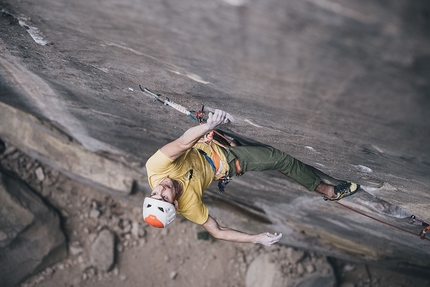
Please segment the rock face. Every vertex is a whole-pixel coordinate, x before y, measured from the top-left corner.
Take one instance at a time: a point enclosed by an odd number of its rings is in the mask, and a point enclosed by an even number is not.
[[[66,239],[60,227],[60,221],[56,212],[49,207],[24,184],[5,175],[0,172],[0,267],[0,286],[13,286],[20,282],[30,275],[34,274],[61,259],[67,255]]]
[[[140,92],[139,85],[145,86],[191,109],[198,109],[202,105],[226,109],[237,121],[225,127],[233,132],[279,148],[328,174],[327,181],[350,180],[360,183],[363,188],[357,194],[342,201],[345,207],[325,202],[277,173],[258,176],[246,175],[232,182],[223,198],[267,219],[259,224],[237,223],[244,231],[253,232],[268,228],[284,234],[281,244],[312,249],[336,257],[367,261],[393,268],[430,268],[428,241],[418,239],[422,226],[408,224],[411,215],[430,222],[429,191],[430,156],[426,143],[430,141],[428,114],[429,109],[430,66],[429,7],[426,1],[362,1],[358,3],[349,0],[239,1],[155,1],[148,3],[133,1],[119,5],[117,0],[106,0],[100,5],[91,1],[40,0],[36,6],[26,5],[25,1],[3,0],[0,23],[0,137],[40,161],[81,181],[104,187],[110,192],[127,196],[131,190],[145,180],[144,161],[163,145],[179,136],[194,123],[180,113],[153,101]],[[89,218],[96,219],[101,215],[94,209]],[[25,215],[20,224],[25,225],[28,219]]]

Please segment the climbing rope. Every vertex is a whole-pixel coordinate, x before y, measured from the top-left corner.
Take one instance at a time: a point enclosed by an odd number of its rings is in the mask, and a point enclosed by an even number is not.
[[[371,219],[394,228],[421,238],[421,239],[430,241],[430,239],[429,238],[425,238],[426,233],[429,232],[430,232],[430,226],[428,226],[419,234],[417,234],[413,232],[384,221],[376,218],[357,210],[350,207],[337,201],[334,203],[336,203],[341,206],[354,212]]]

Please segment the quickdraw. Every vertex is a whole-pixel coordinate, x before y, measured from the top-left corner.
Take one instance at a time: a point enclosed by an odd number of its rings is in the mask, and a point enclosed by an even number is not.
[[[199,120],[194,116],[191,114],[195,111],[192,110],[189,110],[186,108],[178,104],[171,101],[170,101],[168,97],[164,100],[161,99],[160,95],[154,93],[148,89],[146,88],[142,88],[140,84],[139,87],[141,91],[142,91],[152,98],[160,102],[165,105],[167,105],[182,113],[186,115],[195,121],[200,122],[202,122]]]
[[[430,225],[422,220],[417,218],[416,216],[412,215],[409,220],[409,223],[417,225],[424,226],[425,228],[421,231],[419,235],[421,239],[426,239],[425,237],[428,232],[430,232]]]
[[[147,88],[143,88],[140,84],[139,86],[140,90],[153,99],[158,101],[164,105],[167,105],[182,113],[186,115],[193,120],[197,122],[202,123],[206,122],[207,121],[203,118],[205,114],[204,110],[205,106],[202,106],[201,110],[197,111],[197,112],[193,110],[189,110],[185,107],[172,101],[171,101],[167,96],[165,100],[162,99],[160,94],[157,94],[153,92]],[[235,123],[236,121],[231,115],[227,113],[227,118],[230,122],[231,123]],[[216,110],[207,106],[206,108],[209,112],[213,112]],[[193,115],[195,112],[195,116]]]
[[[196,114],[196,118],[199,123],[203,123],[207,121],[203,118],[205,114],[204,110],[204,106],[203,104],[201,110],[199,110]]]
[[[425,237],[428,231],[429,233],[430,231],[430,226],[428,226],[424,229],[423,229],[419,235],[421,239],[424,239],[422,240],[426,239]]]

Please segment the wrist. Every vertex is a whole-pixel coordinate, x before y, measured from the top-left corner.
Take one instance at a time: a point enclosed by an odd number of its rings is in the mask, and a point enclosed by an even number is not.
[[[211,124],[205,123],[201,125],[204,126],[205,134],[211,131],[211,130],[216,129],[214,128],[218,125],[215,125]]]
[[[259,234],[254,234],[256,235],[252,235],[251,243],[252,242],[254,244],[261,244],[261,240],[259,240]]]

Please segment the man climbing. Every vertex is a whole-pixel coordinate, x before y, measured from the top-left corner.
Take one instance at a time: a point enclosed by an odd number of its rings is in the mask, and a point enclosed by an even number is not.
[[[258,243],[269,246],[279,241],[283,234],[271,233],[249,234],[225,227],[221,227],[214,218],[209,215],[208,208],[202,203],[202,193],[214,180],[218,180],[221,192],[231,176],[249,171],[278,170],[295,180],[309,190],[318,192],[327,200],[337,200],[355,193],[360,188],[356,183],[342,182],[336,186],[323,183],[310,167],[285,153],[269,146],[226,146],[213,139],[213,132],[216,127],[222,124],[228,123],[227,113],[221,110],[215,110],[214,114],[210,113],[206,122],[189,129],[179,138],[165,145],[149,158],[146,164],[149,183],[152,189],[150,197],[145,198],[143,206],[143,219],[152,226],[162,228],[174,221],[177,211],[189,220],[202,226],[215,238],[236,242]]]

